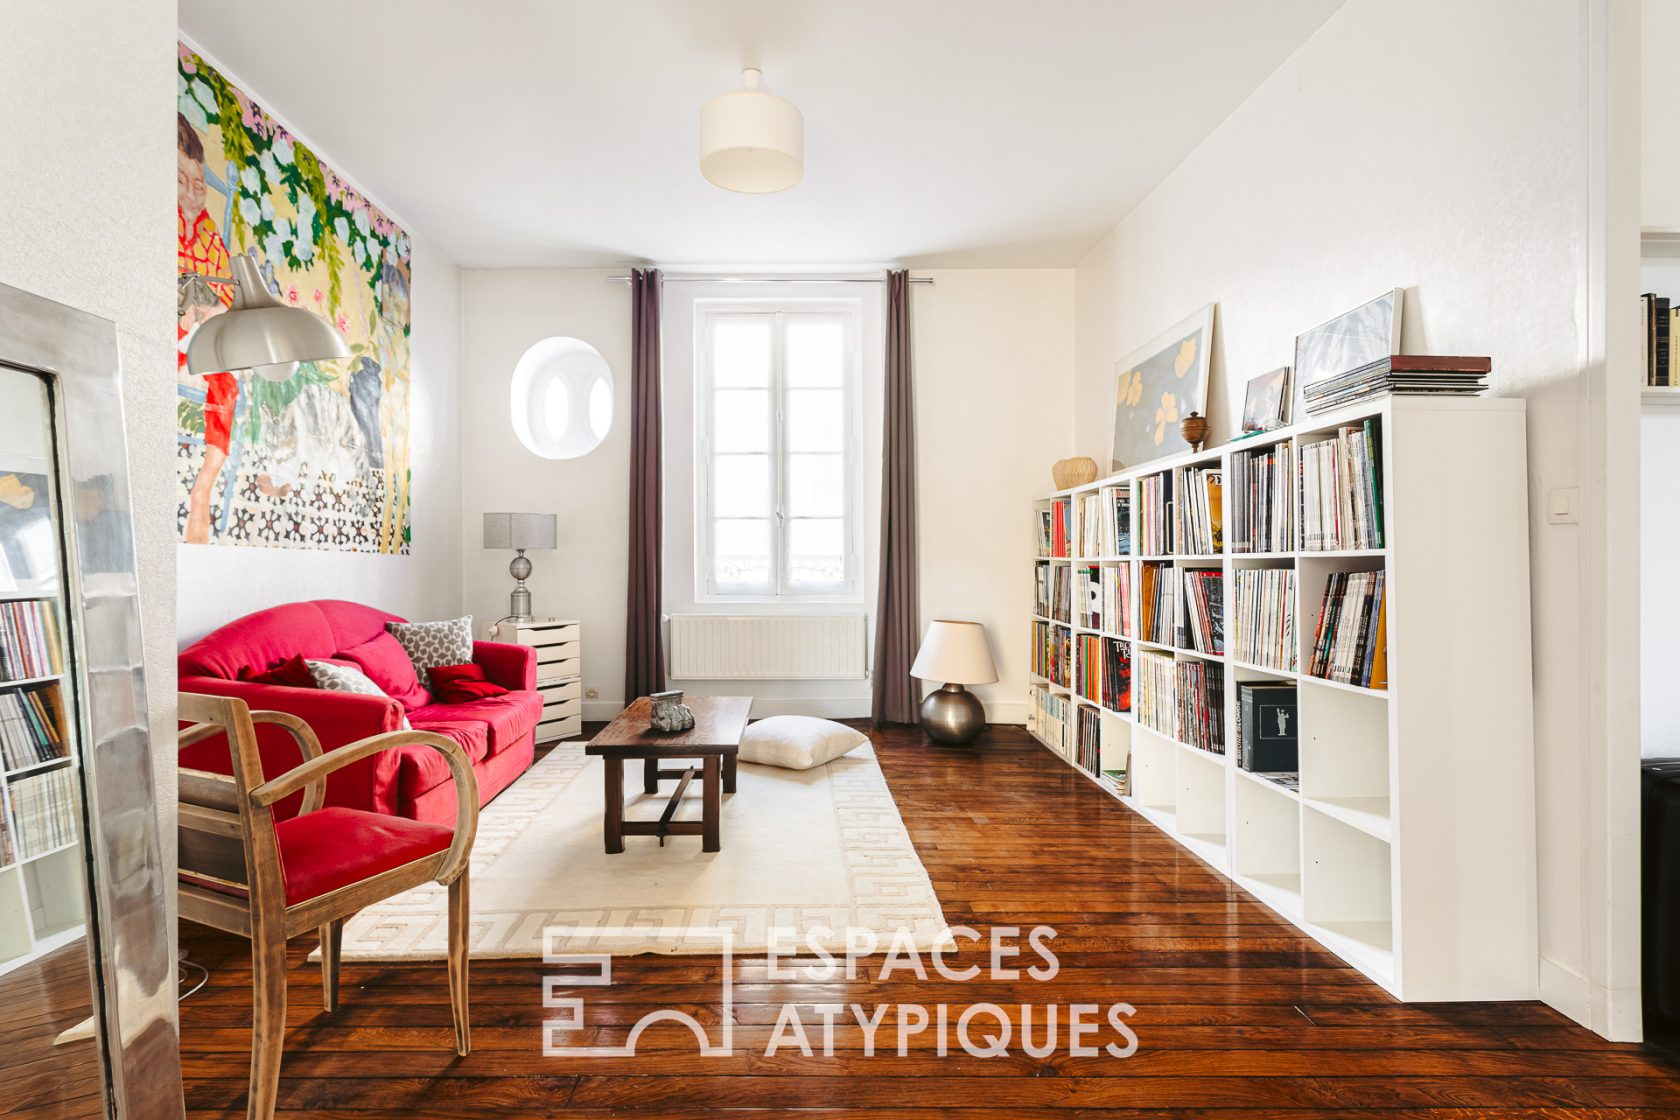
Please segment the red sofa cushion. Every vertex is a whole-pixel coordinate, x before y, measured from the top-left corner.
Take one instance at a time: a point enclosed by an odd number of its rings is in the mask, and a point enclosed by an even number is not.
[[[240,679],[251,683],[276,685],[297,688],[313,688],[317,687],[305,659],[301,655],[289,658],[270,670],[259,672],[250,666],[242,667]]]
[[[283,604],[248,614],[222,626],[178,654],[178,674],[182,677],[212,677],[224,680],[239,680],[242,667],[264,672],[295,656],[323,660],[385,632],[384,623],[400,617],[359,604],[334,599]]]
[[[312,899],[448,848],[453,838],[453,830],[447,826],[357,810],[329,807],[275,824],[288,907]]]
[[[388,633],[382,633],[365,642],[341,651],[338,656],[355,664],[388,695],[402,704],[406,711],[412,712],[431,703],[431,695],[419,680],[409,656],[397,639]]]
[[[443,704],[459,704],[504,695],[510,690],[487,679],[484,667],[470,662],[465,664],[434,667],[427,671],[432,685],[436,692],[437,699]]]
[[[421,745],[399,747],[395,752],[398,763],[397,780],[399,805],[404,801],[411,802],[440,785],[452,782],[453,775],[443,755],[434,749]],[[460,745],[474,765],[476,771],[489,754],[489,727],[485,722],[467,721],[452,723],[438,720],[426,722],[415,728],[444,735]]]
[[[496,697],[458,704],[432,704],[411,713],[411,723],[418,728],[424,724],[481,721],[489,728],[489,753],[493,755],[532,732],[540,719],[543,705],[540,693],[519,691]]]

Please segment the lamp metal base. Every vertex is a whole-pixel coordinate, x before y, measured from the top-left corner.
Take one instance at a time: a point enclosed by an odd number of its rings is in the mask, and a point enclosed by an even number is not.
[[[959,684],[947,684],[924,698],[920,711],[921,724],[928,736],[936,742],[954,745],[965,745],[972,742],[986,727],[983,705],[978,698]]]

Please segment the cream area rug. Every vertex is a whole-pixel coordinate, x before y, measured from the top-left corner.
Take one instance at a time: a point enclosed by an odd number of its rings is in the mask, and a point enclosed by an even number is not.
[[[946,942],[943,913],[869,744],[820,768],[798,772],[741,762],[736,794],[723,796],[721,852],[702,853],[699,836],[627,837],[623,854],[606,855],[602,840],[603,761],[584,755],[582,742],[558,746],[481,812],[471,867],[471,956],[479,958],[539,958],[550,953],[716,953],[726,930],[734,952],[804,945],[811,936],[831,950],[845,950],[848,929],[855,949],[866,950],[871,933],[882,952],[897,938],[923,950]],[[445,958],[445,889],[432,883],[367,909],[346,923],[342,958],[369,962]],[[657,819],[675,782],[663,782],[660,796],[642,794],[640,762],[625,763],[626,819]],[[679,818],[699,819],[701,790],[697,776],[677,813]]]

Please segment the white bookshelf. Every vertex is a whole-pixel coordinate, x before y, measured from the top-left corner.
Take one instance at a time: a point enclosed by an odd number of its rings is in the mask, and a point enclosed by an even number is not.
[[[1132,627],[1140,626],[1140,480],[1182,466],[1219,466],[1226,480],[1223,547],[1216,555],[1166,555],[1155,561],[1172,567],[1217,568],[1223,573],[1226,657],[1137,642],[1137,634],[1099,631],[1132,644],[1134,708],[1139,647],[1205,663],[1224,683],[1225,754],[1202,750],[1141,724],[1133,712],[1102,711],[1099,769],[1126,769],[1131,791],[1080,768],[1103,789],[1393,994],[1407,1001],[1534,999],[1538,969],[1525,414],[1521,399],[1396,397],[1322,416],[1216,449],[1162,460],[1038,500],[1035,511],[1073,498],[1070,557],[1036,557],[1035,565],[1131,565]],[[1385,548],[1328,552],[1300,549],[1300,488],[1294,487],[1291,549],[1241,554],[1230,549],[1230,458],[1236,452],[1319,441],[1344,424],[1375,418],[1380,429]],[[1377,690],[1306,675],[1326,578],[1335,571],[1386,572],[1388,686]],[[1296,680],[1300,739],[1299,793],[1237,766],[1236,717],[1240,681]],[[1252,566],[1294,571],[1296,671],[1257,667],[1230,657],[1236,610],[1232,573]],[[1122,557],[1080,555],[1079,497],[1117,488],[1131,493],[1133,553]],[[1031,689],[1064,698],[1072,711],[1068,743],[1046,743],[1077,768],[1077,708],[1094,705],[1068,686],[1035,676]],[[1044,742],[1035,703],[1029,703],[1029,729]],[[1069,683],[1080,680],[1075,641]]]

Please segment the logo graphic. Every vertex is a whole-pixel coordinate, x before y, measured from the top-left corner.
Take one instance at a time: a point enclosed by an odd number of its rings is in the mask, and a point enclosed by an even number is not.
[[[722,927],[687,927],[653,930],[637,926],[551,928],[544,931],[545,964],[592,967],[593,973],[563,973],[543,977],[543,1008],[562,1012],[564,1017],[547,1018],[543,1024],[543,1056],[634,1057],[641,1032],[658,1022],[683,1024],[696,1036],[701,1057],[724,1057],[733,1056],[732,967],[734,930]],[[610,987],[612,983],[612,956],[607,953],[573,954],[554,951],[556,937],[606,939],[647,932],[674,935],[683,940],[717,941],[721,958],[721,1038],[714,1042],[704,1026],[693,1015],[667,1007],[646,1013],[631,1029],[624,1044],[616,1046],[573,1045],[563,1040],[565,1034],[586,1030],[584,998],[557,995],[558,990],[576,987]]]

